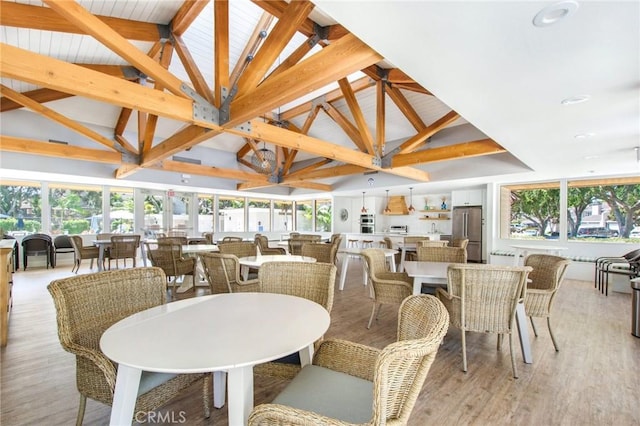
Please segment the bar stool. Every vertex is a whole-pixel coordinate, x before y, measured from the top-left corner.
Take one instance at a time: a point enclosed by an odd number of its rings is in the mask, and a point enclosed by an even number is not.
[[[379,242],[378,240],[378,247],[381,248],[386,249],[387,247],[388,249],[387,244],[384,240],[380,240]]]
[[[373,248],[373,240],[363,240],[362,243],[362,248]]]
[[[359,246],[359,240],[355,239],[348,239],[347,242],[347,247],[350,248],[358,248]]]

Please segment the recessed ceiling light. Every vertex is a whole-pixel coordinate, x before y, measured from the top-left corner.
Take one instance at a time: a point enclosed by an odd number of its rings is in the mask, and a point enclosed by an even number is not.
[[[585,139],[593,137],[596,134],[592,133],[579,133],[581,134],[577,134],[573,137],[576,139]]]
[[[562,105],[571,105],[580,103],[588,101],[590,99],[590,95],[576,95],[578,96],[573,96],[563,99],[561,102]]]
[[[578,8],[578,2],[571,0],[563,1],[548,6],[539,11],[533,19],[533,25],[537,27],[544,27],[552,25],[569,16],[575,12]]]

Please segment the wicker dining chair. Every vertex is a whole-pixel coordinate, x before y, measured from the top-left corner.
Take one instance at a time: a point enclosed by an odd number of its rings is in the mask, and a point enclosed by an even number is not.
[[[388,345],[383,350],[348,341],[328,339],[322,342],[313,359],[313,364],[305,367],[272,402],[255,407],[249,418],[249,426],[276,425],[406,425],[449,325],[447,309],[434,296],[416,295],[406,299],[400,306],[397,341]]]
[[[468,245],[469,241],[469,239],[467,238],[455,238],[456,239],[453,239],[451,245],[450,243],[450,247],[458,247],[466,249]]]
[[[377,320],[382,304],[401,304],[403,300],[410,296],[413,291],[412,279],[404,272],[392,272],[388,271],[384,251],[381,249],[363,249],[362,254],[365,260],[365,266],[367,270],[370,289],[373,300],[373,304],[371,313],[367,327],[369,329],[375,316]]]
[[[99,248],[95,246],[84,246],[83,243],[82,237],[78,235],[73,235],[69,237],[74,250],[74,266],[71,271],[77,274],[82,261],[82,260],[86,259],[90,259],[90,268],[93,268],[93,262],[95,258],[97,262],[99,258]]]
[[[417,248],[417,261],[443,262],[456,263],[467,263],[467,254],[466,249],[459,247],[445,247],[423,246]]]
[[[75,255],[75,250],[73,246],[69,235],[59,235],[54,238],[53,242],[54,250],[54,267],[57,263],[57,257],[58,253],[74,253],[74,257]],[[75,264],[75,257],[74,258],[74,266]]]
[[[422,240],[417,243],[417,247],[447,247],[449,243],[447,240]]]
[[[52,281],[47,288],[52,296],[56,308],[59,339],[63,348],[76,356],[76,383],[80,396],[76,425],[82,425],[87,398],[109,405],[112,405],[118,366],[102,353],[99,346],[99,341],[104,331],[118,321],[140,311],[166,303],[165,276],[161,269],[151,267],[109,271],[82,275]],[[211,374],[184,374],[178,375],[159,373],[143,372],[140,385],[141,393],[137,398],[135,412],[147,412],[160,407],[196,382],[202,382],[204,410],[205,418],[210,416],[211,384]]]
[[[111,245],[109,249],[108,267],[111,269],[111,261],[115,260],[116,264],[116,268],[118,268],[118,260],[122,258],[124,267],[126,268],[126,259],[132,259],[134,269],[136,266],[137,251],[140,245],[140,235],[132,234],[130,235],[115,235],[111,236]]]
[[[227,236],[225,236],[221,241],[222,243],[235,242],[241,242],[243,241],[243,237]]]
[[[171,243],[183,245],[187,245],[188,243],[188,238],[185,236],[165,236],[161,237],[157,237],[157,242],[160,244],[167,243]]]
[[[260,234],[255,235],[254,243],[258,248],[262,255],[285,255],[286,251],[283,247],[269,247],[268,237]]]
[[[199,257],[203,266],[205,276],[209,284],[211,294],[245,292],[259,292],[259,283],[258,279],[241,280],[240,267],[237,257],[232,254],[210,253],[199,253]]]
[[[562,257],[545,254],[530,254],[525,260],[524,264],[533,268],[529,274],[525,299],[525,312],[530,319],[535,336],[538,336],[533,317],[539,317],[546,318],[550,336],[556,351],[560,351],[551,326],[551,312],[555,298],[557,292],[564,279],[566,271],[570,261]]]
[[[176,289],[178,278],[188,276],[192,276],[195,284],[195,280],[197,276],[197,259],[194,257],[183,257],[182,252],[182,245],[174,243],[159,243],[155,245],[145,241],[147,255],[152,265],[161,268],[164,272],[166,276],[166,286],[171,285],[172,290],[171,292],[172,298],[176,298]]]
[[[509,341],[511,360],[514,378],[518,378],[514,351],[515,317],[517,304],[523,302],[527,277],[532,268],[528,267],[501,266],[486,264],[463,264],[457,263],[449,266],[447,275],[448,279],[447,289],[437,288],[437,295],[449,312],[451,325],[461,329],[461,334],[463,365],[463,371],[467,372],[466,332],[498,333],[497,349],[501,349],[501,337],[504,333],[509,335]]]
[[[333,306],[335,277],[336,279],[336,265],[324,263],[288,262],[267,262],[259,268],[259,287],[261,292],[291,295],[304,298],[320,304],[330,313]],[[295,353],[275,361],[257,365],[253,368],[256,374],[289,379],[293,378],[301,368],[299,354]],[[292,321],[297,320],[292,317]]]
[[[315,258],[318,262],[335,264],[337,249],[338,251],[338,246],[334,244],[316,243],[306,242],[308,243],[303,244],[301,251],[301,255],[304,256]]]

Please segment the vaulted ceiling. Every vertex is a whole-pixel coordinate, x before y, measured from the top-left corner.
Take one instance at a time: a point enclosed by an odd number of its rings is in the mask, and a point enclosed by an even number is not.
[[[470,2],[460,9],[461,2],[319,1],[231,1],[129,0],[115,1],[7,0],[0,2],[0,92],[0,150],[4,169],[31,157],[52,158],[67,173],[93,173],[122,180],[157,181],[162,176],[192,176],[199,186],[284,194],[360,190],[372,173],[385,187],[479,177],[521,174],[565,170],[575,176],[592,168],[566,139],[568,132],[590,131],[585,124],[598,122],[601,127],[581,145],[593,157],[600,157],[597,173],[630,173],[632,148],[639,145],[637,70],[637,15],[637,5],[621,2],[609,10],[587,2],[573,23],[541,30],[525,23],[546,2]],[[594,99],[601,95],[601,103],[571,111],[555,109],[562,98],[586,92],[587,81],[598,81]],[[603,60],[618,73],[603,73],[592,67],[579,67],[591,50],[608,53]],[[543,62],[558,49],[572,50],[572,61]],[[526,102],[520,102],[513,88],[517,87],[525,94]],[[585,39],[597,22],[600,26],[593,38]],[[611,86],[613,80],[619,81],[619,91]]]
[[[61,143],[1,133],[1,151],[112,164],[115,178],[126,178],[146,169],[227,179],[241,190],[278,186],[330,192],[342,177],[376,171],[424,183],[431,179],[424,165],[435,162],[505,153],[503,146],[477,131],[430,146],[438,132],[469,124],[430,92],[336,22],[315,11],[313,3],[306,1],[187,1],[111,2],[46,0],[41,3],[2,1],[0,20],[3,30],[0,71],[2,78],[1,112],[4,119],[12,111],[25,108],[67,128],[91,143]],[[209,157],[183,162],[195,146],[235,153],[235,162],[222,164]],[[107,105],[106,113],[87,114],[98,103]],[[112,135],[95,130],[95,126],[112,129]],[[64,103],[69,97],[83,105]]]

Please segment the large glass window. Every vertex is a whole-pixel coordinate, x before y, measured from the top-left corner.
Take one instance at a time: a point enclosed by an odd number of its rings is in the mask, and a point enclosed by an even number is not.
[[[227,196],[218,196],[218,232],[244,232],[244,206],[245,202],[243,198]]]
[[[289,201],[274,201],[274,212],[273,231],[286,231],[288,232],[293,230],[293,202]]]
[[[214,196],[210,194],[199,194],[198,197],[198,230],[201,232],[213,232],[214,222],[213,218],[214,210]]]
[[[301,231],[313,231],[313,201],[296,201],[296,230],[300,232]]]
[[[315,227],[315,231],[320,232],[327,232],[331,231],[332,223],[332,205],[331,200],[316,200],[316,208],[315,213],[316,220]]]
[[[109,232],[118,233],[134,233],[134,191],[130,188],[125,188],[115,187],[110,189],[110,210],[109,214],[110,220]]]
[[[248,199],[248,232],[265,232],[270,231],[270,199]]]
[[[95,186],[69,185],[51,184],[49,188],[50,222],[50,231],[52,235],[61,234],[79,234],[92,232],[91,228],[94,223],[94,218],[102,218],[102,188]],[[102,226],[100,221],[99,229]]]
[[[163,216],[164,214],[164,201],[165,197],[164,194],[157,193],[153,193],[150,191],[143,190],[142,192],[144,196],[144,227],[145,237],[154,238],[158,232],[164,232]]]
[[[560,182],[551,182],[549,183],[501,187],[501,238],[534,239],[558,238],[559,234],[560,200]]]
[[[567,227],[569,238],[584,241],[599,241],[606,240],[619,242],[631,239],[640,239],[640,183],[640,177],[632,180],[626,179],[572,181],[568,182]]]
[[[170,198],[172,205],[171,229],[188,230],[192,228],[190,224],[189,216],[191,200],[191,194],[175,193]]]
[[[41,188],[39,184],[33,182],[11,181],[4,181],[0,187],[0,233],[5,233],[26,232],[33,233],[42,231],[41,218]]]

